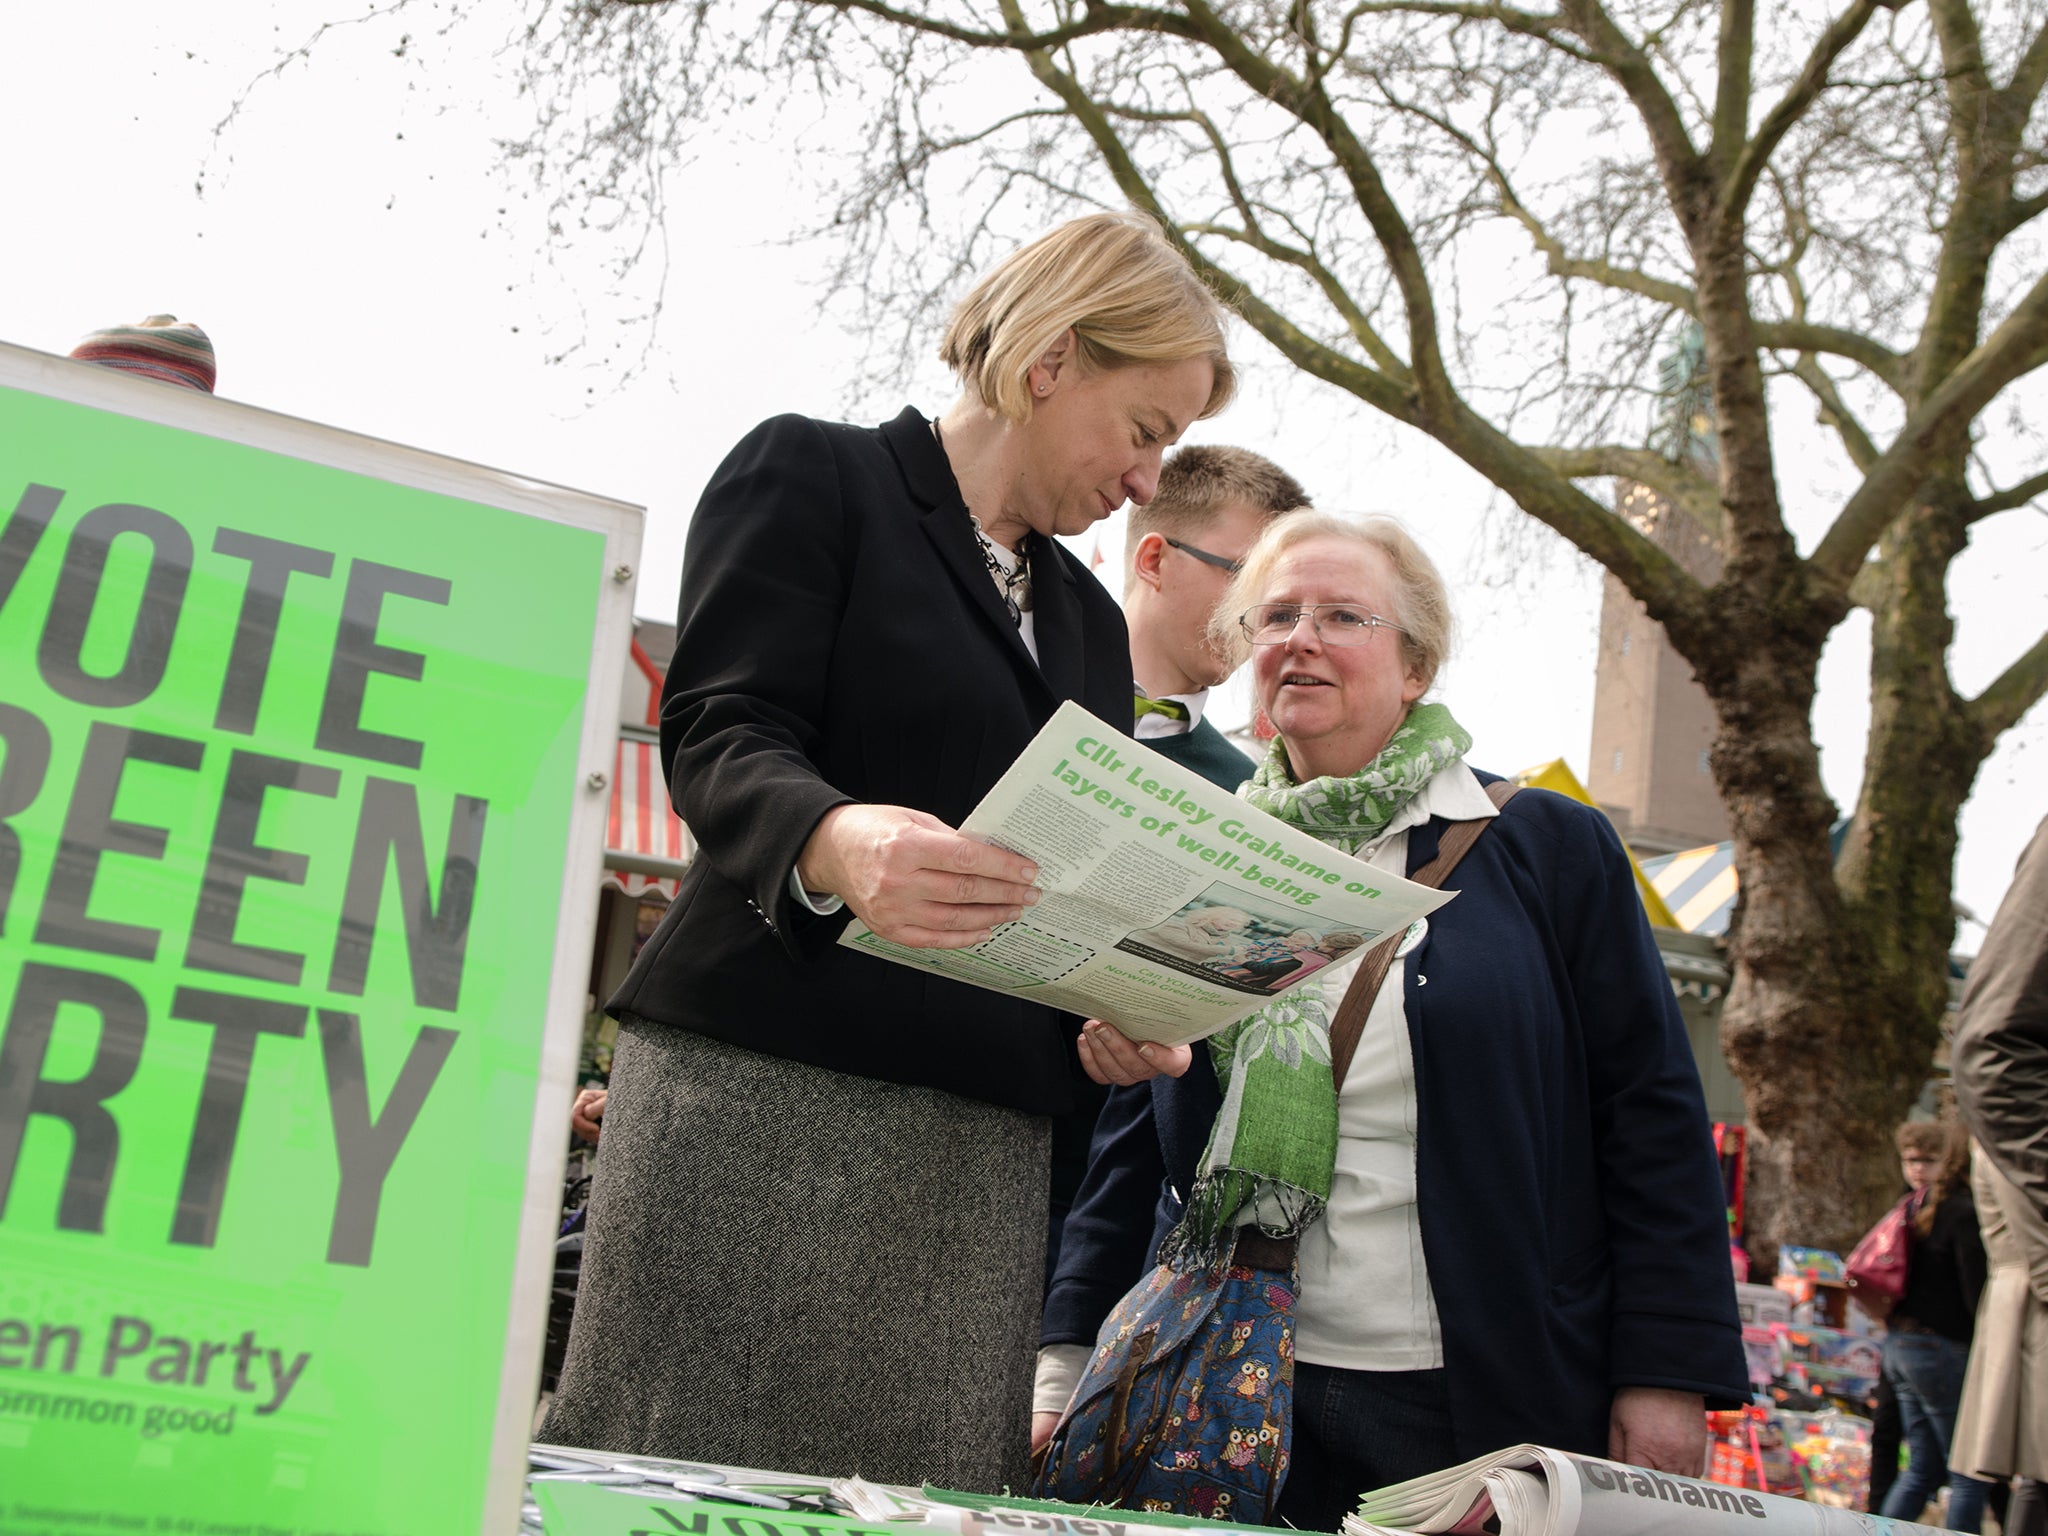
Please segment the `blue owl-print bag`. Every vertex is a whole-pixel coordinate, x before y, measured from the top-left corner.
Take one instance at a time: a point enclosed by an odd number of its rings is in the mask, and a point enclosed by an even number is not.
[[[1234,1264],[1179,1270],[1162,1264],[1127,1294],[1101,1328],[1090,1363],[1046,1449],[1035,1488],[1040,1497],[1252,1524],[1272,1524],[1289,1461],[1293,1383],[1292,1271]]]

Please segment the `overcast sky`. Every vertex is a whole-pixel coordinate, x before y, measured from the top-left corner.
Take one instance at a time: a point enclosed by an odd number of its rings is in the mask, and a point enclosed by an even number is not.
[[[166,310],[205,326],[217,346],[222,396],[638,503],[648,508],[639,611],[671,619],[683,536],[696,494],[726,448],[758,419],[787,409],[874,422],[905,402],[856,390],[857,347],[841,317],[820,315],[819,251],[782,244],[799,190],[773,144],[709,141],[674,183],[666,313],[650,329],[646,287],[621,292],[607,270],[603,234],[574,230],[549,258],[537,205],[501,167],[497,142],[525,124],[505,67],[473,27],[452,51],[398,60],[382,23],[330,32],[311,64],[263,72],[340,8],[297,0],[210,0],[202,7],[96,0],[92,4],[0,6],[0,203],[0,340],[60,353],[92,328]],[[1583,778],[1590,727],[1600,573],[1441,451],[1290,373],[1247,332],[1236,347],[1251,375],[1241,402],[1189,439],[1245,443],[1283,462],[1329,510],[1398,512],[1413,525],[1454,582],[1464,640],[1441,692],[1475,737],[1474,761],[1507,772],[1562,756]],[[1984,523],[1953,575],[1956,682],[1974,693],[2048,626],[2048,517],[2026,510]],[[2048,811],[2048,708],[2037,707],[1986,765],[1964,818],[1957,898],[1988,919],[2030,830]],[[1829,790],[1853,806],[1867,721],[1867,622],[1852,617],[1826,656],[1817,722]],[[1799,411],[1785,413],[1779,454],[1786,498],[1808,543],[1841,485],[1839,458]],[[915,402],[935,414],[947,401],[929,367]],[[1101,535],[1111,583],[1122,540],[1119,517]],[[1248,709],[1236,687],[1217,706],[1227,725]],[[1964,924],[1958,946],[1973,951],[1982,930]]]

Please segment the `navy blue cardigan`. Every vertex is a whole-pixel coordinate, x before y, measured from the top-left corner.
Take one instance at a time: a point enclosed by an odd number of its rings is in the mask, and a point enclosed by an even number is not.
[[[1597,811],[1543,790],[1523,790],[1469,852],[1448,883],[1461,893],[1431,918],[1427,937],[1407,958],[1407,1009],[1418,1102],[1417,1189],[1423,1247],[1442,1330],[1458,1456],[1469,1459],[1525,1440],[1605,1456],[1612,1391],[1627,1384],[1683,1389],[1731,1407],[1749,1396],[1728,1254],[1724,1197],[1696,1066],[1619,839]],[[1102,1319],[1142,1272],[1177,1219],[1220,1100],[1206,1051],[1186,1076],[1114,1091],[1097,1124],[1089,1173],[1066,1224],[1059,1267],[1045,1305],[1044,1343],[1092,1343]],[[1409,873],[1433,858],[1446,823],[1441,817],[1408,832]]]

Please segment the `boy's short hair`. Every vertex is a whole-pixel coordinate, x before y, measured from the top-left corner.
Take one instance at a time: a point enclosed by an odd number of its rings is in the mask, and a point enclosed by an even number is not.
[[[1207,528],[1226,507],[1241,503],[1273,516],[1311,506],[1309,497],[1298,481],[1272,461],[1250,450],[1231,446],[1200,444],[1182,447],[1164,462],[1155,493],[1148,505],[1132,508],[1127,519],[1125,570],[1128,579],[1137,545],[1148,532],[1191,539]]]

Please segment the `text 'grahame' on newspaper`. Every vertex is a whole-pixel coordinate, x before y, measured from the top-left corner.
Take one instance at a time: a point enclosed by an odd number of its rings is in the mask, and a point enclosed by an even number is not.
[[[1364,1494],[1357,1512],[1344,1518],[1342,1536],[1379,1536],[1380,1532],[1465,1533],[1498,1532],[1500,1536],[1885,1536],[1888,1532],[1919,1533],[1927,1527],[1824,1505],[1524,1444],[1429,1475]]]

